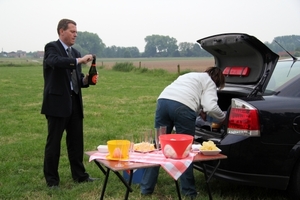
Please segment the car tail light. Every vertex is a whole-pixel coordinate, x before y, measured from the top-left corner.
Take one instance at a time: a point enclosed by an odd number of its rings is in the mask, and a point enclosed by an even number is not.
[[[242,135],[247,136],[260,136],[260,126],[258,112],[256,108],[244,101],[239,99],[235,99],[233,98],[232,100],[230,113],[228,121],[228,131],[227,129],[228,134]]]
[[[247,77],[250,73],[250,68],[246,66],[227,66],[223,71],[223,75],[226,76],[238,76]]]

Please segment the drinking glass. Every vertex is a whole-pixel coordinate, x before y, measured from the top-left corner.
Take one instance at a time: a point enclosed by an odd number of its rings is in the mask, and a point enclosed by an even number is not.
[[[146,141],[147,143],[148,141],[150,145],[153,144],[153,140],[154,142],[153,137],[152,129],[150,129],[147,131],[148,137]]]
[[[157,150],[159,150],[160,149],[159,144],[160,146],[159,142],[160,128],[155,128],[155,145]]]
[[[129,159],[131,155],[131,154],[134,150],[134,139],[133,135],[129,135],[128,138],[129,142],[130,141],[129,151],[128,154],[129,152],[129,157],[127,163],[126,161],[126,165],[131,165],[135,162],[131,162]]]
[[[153,140],[152,129],[146,129],[144,132],[143,136],[142,137],[142,143],[144,143],[143,146],[142,152],[145,153],[150,151],[151,149],[151,145],[153,144]]]
[[[160,126],[159,128],[155,128],[155,141],[156,149],[159,150],[160,150],[161,146],[160,145],[159,136],[165,134],[166,134],[166,128],[168,127],[164,126]]]
[[[117,147],[115,148],[119,148],[119,156],[118,163],[114,166],[117,167],[123,167],[124,166],[121,162],[122,157],[123,143],[124,145],[123,140],[117,140],[116,142],[117,144],[116,145]]]
[[[160,126],[160,134],[166,134],[167,128],[167,126]]]

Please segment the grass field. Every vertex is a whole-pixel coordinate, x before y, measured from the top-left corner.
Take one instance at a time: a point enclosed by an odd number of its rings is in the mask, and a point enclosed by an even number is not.
[[[83,199],[92,200],[99,198],[104,176],[93,162],[89,163],[86,155],[84,159],[84,163],[88,172],[91,176],[100,178],[100,180],[92,183],[77,184],[73,182],[71,178],[65,143],[65,134],[62,142],[62,146],[59,170],[61,181],[60,190],[56,191],[49,190],[46,186],[42,171],[44,147],[47,133],[45,117],[40,112],[43,88],[43,82],[41,60],[34,61],[21,59],[4,60],[0,58],[0,156],[1,160],[0,171],[0,199],[38,199],[79,200]],[[149,70],[145,73],[123,72],[111,71],[106,65],[107,61],[103,61],[105,67],[99,70],[99,80],[98,84],[83,90],[84,110],[85,108],[84,129],[85,151],[94,150],[99,144],[105,144],[107,140],[114,139],[132,132],[136,137],[145,130],[153,127],[156,99],[162,89],[176,78],[177,74],[159,70],[157,74]],[[236,185],[214,179],[210,182],[214,199],[219,200],[257,199],[264,200],[278,200],[285,199],[284,192],[261,188]],[[147,200],[168,199],[177,199],[173,179],[161,169],[158,183],[153,196],[141,197],[138,184],[133,186],[134,190],[130,195],[130,199],[143,199]],[[123,198],[125,189],[112,172],[107,188],[105,199],[118,200]],[[199,199],[208,199],[202,172],[195,171],[197,189],[200,193]],[[159,68],[166,69],[167,64],[161,64]],[[84,66],[83,71],[88,72],[88,66]],[[161,63],[167,63],[167,60],[160,60]],[[185,69],[192,69],[192,66]]]

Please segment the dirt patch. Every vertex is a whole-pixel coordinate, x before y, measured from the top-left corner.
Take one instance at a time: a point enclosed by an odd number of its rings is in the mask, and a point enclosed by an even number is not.
[[[179,67],[180,71],[182,71],[186,70],[197,71],[204,71],[207,67],[214,66],[214,59],[212,58],[187,58],[173,59],[164,58],[162,59],[146,59],[134,60],[130,59],[116,60],[108,60],[98,61],[98,65],[102,65],[106,67],[104,68],[110,68],[117,63],[124,62],[129,62],[133,63],[133,65],[137,67],[141,67],[151,69],[162,69],[166,70],[170,72],[177,72]]]

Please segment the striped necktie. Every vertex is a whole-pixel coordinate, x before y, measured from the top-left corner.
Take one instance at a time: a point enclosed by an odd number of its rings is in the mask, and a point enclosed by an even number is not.
[[[74,68],[72,71],[72,82],[73,90],[77,95],[79,90],[78,87],[78,83],[77,78],[76,71]],[[72,54],[71,47],[69,47],[67,48],[68,56],[71,58],[73,58]]]

